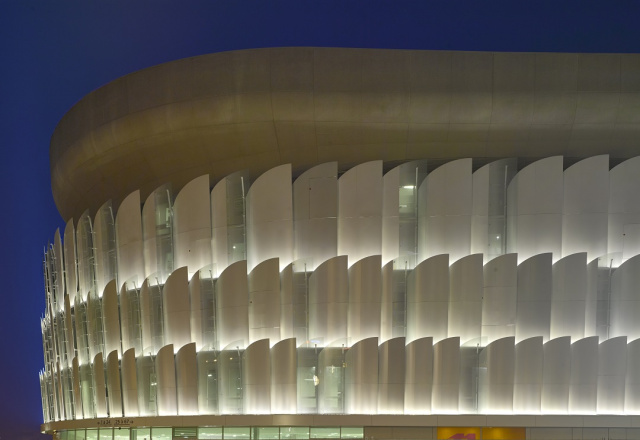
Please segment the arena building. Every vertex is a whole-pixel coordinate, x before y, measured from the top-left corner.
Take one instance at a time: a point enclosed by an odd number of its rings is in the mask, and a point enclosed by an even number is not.
[[[42,322],[44,368],[40,375],[45,432],[61,440],[196,439],[253,440],[305,439],[428,440],[640,440],[640,156],[640,55],[452,52],[318,48],[275,48],[212,54],[159,65],[122,77],[87,95],[66,114],[54,132],[50,149],[53,193],[61,215],[69,220],[63,232],[57,231],[44,257],[46,308]]]

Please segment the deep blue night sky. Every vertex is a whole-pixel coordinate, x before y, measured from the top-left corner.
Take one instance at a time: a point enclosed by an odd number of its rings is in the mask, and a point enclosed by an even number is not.
[[[173,1],[113,0],[62,1],[0,0],[0,179],[2,191],[0,282],[0,439],[41,438],[38,428],[42,420],[38,374],[43,365],[39,319],[44,310],[42,252],[57,228],[65,225],[57,212],[51,194],[48,150],[50,137],[58,121],[71,106],[90,91],[124,74],[166,61],[217,51],[274,46],[329,46],[412,49],[581,52],[640,52],[640,1],[543,1],[539,2],[503,1],[374,1],[352,0],[332,1],[284,0],[280,1],[212,0]]]

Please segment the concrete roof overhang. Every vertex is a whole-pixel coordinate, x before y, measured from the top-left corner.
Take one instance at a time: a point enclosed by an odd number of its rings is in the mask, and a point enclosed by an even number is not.
[[[92,212],[110,198],[116,207],[128,193],[140,188],[142,199],[162,183],[171,182],[176,190],[197,176],[208,173],[212,183],[237,170],[248,169],[254,176],[281,163],[292,163],[295,173],[325,161],[338,161],[342,170],[366,160],[381,159],[391,164],[422,157],[439,162],[469,156],[486,162],[493,158],[518,157],[529,160],[558,154],[575,159],[604,153],[619,160],[637,155],[640,147],[640,54],[508,53],[321,48],[272,48],[219,53],[184,59],[148,68],[118,79],[88,94],[63,117],[52,136],[50,151],[53,195],[63,219],[76,218],[87,208]]]

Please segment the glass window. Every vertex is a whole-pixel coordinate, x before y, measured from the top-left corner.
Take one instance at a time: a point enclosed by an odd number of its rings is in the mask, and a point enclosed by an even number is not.
[[[215,440],[223,438],[222,431],[222,427],[204,427],[202,428],[198,428],[198,439],[215,439]]]
[[[216,440],[222,438],[222,428],[223,427],[219,426],[218,427],[204,428],[198,428],[198,439],[212,439]]]
[[[363,428],[361,427],[342,427],[341,432],[341,438],[344,439],[360,439],[364,437],[363,434]]]
[[[100,428],[99,431],[99,440],[112,440],[113,433],[113,429],[111,428]]]
[[[66,431],[59,431],[58,434],[57,438],[60,440],[68,440],[68,432]]]
[[[152,428],[152,435],[151,439],[154,440],[171,440],[172,438],[172,428],[154,428],[156,427]]]
[[[188,439],[197,439],[197,428],[195,427],[175,427],[174,429],[173,438]]]
[[[67,440],[75,440],[76,438],[76,431],[72,430],[68,431],[67,432]]]
[[[98,431],[95,429],[87,429],[86,432],[86,440],[98,440]]]
[[[252,439],[255,440],[279,439],[279,427],[255,427]]]
[[[340,438],[340,427],[311,427],[310,430],[310,439],[323,439]]]
[[[250,427],[224,427],[224,439],[250,439]]]
[[[113,439],[116,440],[130,440],[130,429],[128,428],[118,428],[113,430]]]
[[[131,439],[134,440],[150,440],[151,438],[150,428],[135,428],[131,430]]]
[[[309,439],[309,427],[281,427],[280,429],[281,439]]]
[[[85,440],[86,438],[84,429],[80,429],[75,431],[75,440]]]

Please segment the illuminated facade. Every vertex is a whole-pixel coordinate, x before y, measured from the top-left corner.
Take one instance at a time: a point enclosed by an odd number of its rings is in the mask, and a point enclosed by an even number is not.
[[[510,54],[294,48],[234,52],[183,60],[145,70],[110,83],[82,100],[64,117],[53,136],[51,149],[54,196],[68,222],[45,253],[46,312],[42,321],[45,367],[40,376],[45,431],[66,439],[350,439],[640,439],[640,256],[640,157],[632,157],[640,135],[640,56],[617,56],[617,69],[611,69],[611,56],[569,54]],[[609,136],[603,147],[592,147],[599,136]]]

